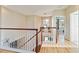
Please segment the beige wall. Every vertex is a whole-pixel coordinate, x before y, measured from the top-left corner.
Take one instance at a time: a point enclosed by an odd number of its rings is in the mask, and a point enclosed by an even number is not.
[[[2,18],[1,23],[1,27],[17,27],[21,28],[26,27],[26,16],[22,15],[10,10],[3,7],[1,9],[1,14]]]
[[[56,10],[51,14],[54,16],[64,16],[64,10]]]
[[[1,25],[1,5],[0,7],[0,27]]]
[[[0,28],[1,26],[1,5],[0,7]],[[1,44],[1,30],[0,32],[0,46]]]
[[[26,24],[27,20],[26,22],[26,16],[23,15],[10,10],[6,8],[1,6],[1,10],[0,8],[1,12],[0,15],[1,13],[1,20],[0,24],[2,28],[26,28],[27,22]],[[11,40],[9,41],[14,41],[20,38],[21,38],[21,37],[26,35],[26,31],[14,31],[16,30],[12,31],[14,30],[10,31],[11,30],[7,31],[7,30],[4,31],[0,30],[2,31],[1,34],[1,39],[0,40],[3,42],[7,39]],[[3,46],[3,43],[2,44]]]
[[[79,5],[74,5],[76,6],[71,5],[73,6],[70,6],[66,9],[65,10],[66,21],[65,26],[66,24],[66,34],[65,38],[69,40],[70,40],[70,13],[77,11],[79,11]],[[74,52],[79,52],[79,48],[75,50]],[[79,25],[78,26],[78,34],[79,36]],[[79,41],[79,37],[78,36],[78,41]],[[77,22],[79,23],[79,21]],[[79,45],[77,46],[79,47]],[[78,18],[79,18],[79,17],[78,16]]]
[[[1,25],[1,5],[0,7],[0,27]]]
[[[3,27],[13,27],[26,28],[38,28],[39,29],[41,25],[41,17],[39,16],[32,15],[30,16],[26,16],[15,12],[3,7],[1,8],[0,6],[0,26]],[[64,10],[55,10],[52,15],[53,19],[54,19],[55,16],[65,16],[65,38],[68,39],[70,38],[70,16],[69,18],[70,13],[75,12],[73,11],[79,10],[79,6],[70,6]],[[1,16],[2,16],[2,17],[1,18]],[[54,23],[55,23],[55,22],[54,21]]]
[[[34,26],[34,22],[35,16],[31,15],[30,16],[26,16],[27,20],[26,18],[27,23],[26,21],[27,24],[26,27],[29,28],[36,28]]]
[[[34,23],[35,22],[34,24],[35,28],[40,29],[41,25],[41,16],[36,16]]]
[[[56,23],[55,18],[55,16],[65,16],[64,19],[64,24],[65,28],[64,26],[65,34],[65,39],[70,39],[70,16],[69,18],[70,14],[71,13],[75,11],[79,10],[79,6],[75,5],[76,6],[73,5],[71,6],[70,6],[67,8],[63,10],[56,10],[54,11],[52,16],[53,18],[51,19],[55,20],[52,22],[54,22],[54,26],[56,26],[55,21]]]
[[[33,15],[27,16],[23,15],[10,10],[4,7],[2,7],[1,10],[1,18],[2,16],[1,23],[1,27],[6,28],[4,27],[9,28],[30,28],[34,29],[35,28],[39,29],[41,24],[41,18],[42,17]],[[14,41],[23,37],[26,35],[28,40],[30,38],[36,33],[33,31],[27,31],[29,32],[25,31],[10,31],[4,32],[4,30],[1,34],[1,39],[2,41],[8,39],[10,39],[10,41]],[[39,42],[40,40],[41,36],[40,38],[39,36]],[[27,33],[26,34],[26,32],[27,32]],[[3,45],[3,44],[2,43],[2,45]]]
[[[34,23],[35,28],[37,28],[39,32],[41,25],[41,16],[36,16],[35,21],[35,25]],[[38,44],[41,44],[41,31],[38,35]]]
[[[55,10],[53,13],[52,17],[53,21],[53,26],[56,27],[56,16],[61,16],[65,16],[64,11],[65,10]],[[64,17],[64,18],[65,18],[66,17]]]
[[[65,33],[66,31],[65,38],[69,40],[70,40],[70,13],[77,11],[79,8],[79,6],[74,5],[76,6],[71,5],[73,6],[69,6],[69,7],[65,9],[65,17],[66,15],[65,24]]]
[[[26,16],[27,20],[26,18],[27,23],[26,21],[27,24],[26,27],[29,28],[34,28],[39,29],[41,25],[41,17],[40,16],[30,15],[31,16]]]
[[[26,18],[27,23],[26,21],[27,25],[25,26],[28,28],[33,28],[38,29],[38,32],[40,30],[41,24],[41,16],[29,15],[31,16],[26,16],[27,20]],[[38,36],[38,39],[40,45],[40,42],[41,36],[39,32]],[[30,34],[29,32],[28,34]],[[35,33],[34,32],[34,34],[35,34]]]

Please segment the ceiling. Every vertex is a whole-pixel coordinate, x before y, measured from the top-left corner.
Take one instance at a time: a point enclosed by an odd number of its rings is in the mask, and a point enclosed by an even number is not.
[[[16,12],[18,12],[25,15],[52,15],[52,12],[56,10],[60,10],[64,9],[68,7],[67,5],[5,5],[7,6],[3,6],[5,7]]]

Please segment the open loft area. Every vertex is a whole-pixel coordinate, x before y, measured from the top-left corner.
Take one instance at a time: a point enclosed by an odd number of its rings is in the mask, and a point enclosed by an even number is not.
[[[72,52],[78,53],[79,51],[79,36],[78,38],[79,32],[79,5],[0,5],[0,53],[9,53],[7,52],[14,53],[19,53],[17,52],[22,53],[74,53]]]

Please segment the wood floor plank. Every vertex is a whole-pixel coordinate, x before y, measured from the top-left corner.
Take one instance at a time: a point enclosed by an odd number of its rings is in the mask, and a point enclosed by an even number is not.
[[[41,47],[41,49],[40,49],[40,53],[70,53],[76,50],[76,48],[72,46],[75,46],[70,41],[67,41],[65,40],[64,45],[61,44],[59,41],[57,44],[53,44],[52,46],[51,45],[47,45],[45,46],[45,43],[44,46]],[[64,47],[63,47],[64,46]]]
[[[69,48],[69,47],[67,48],[63,48],[59,47],[60,48],[56,47],[42,47],[40,51],[40,53],[70,53],[73,49],[74,48]]]
[[[17,53],[15,51],[11,51],[2,49],[0,49],[0,53]]]

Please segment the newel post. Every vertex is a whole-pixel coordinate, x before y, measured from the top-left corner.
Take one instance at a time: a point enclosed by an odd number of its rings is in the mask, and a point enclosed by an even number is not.
[[[37,33],[36,38],[36,53],[38,53],[38,29],[36,29],[36,35]]]

